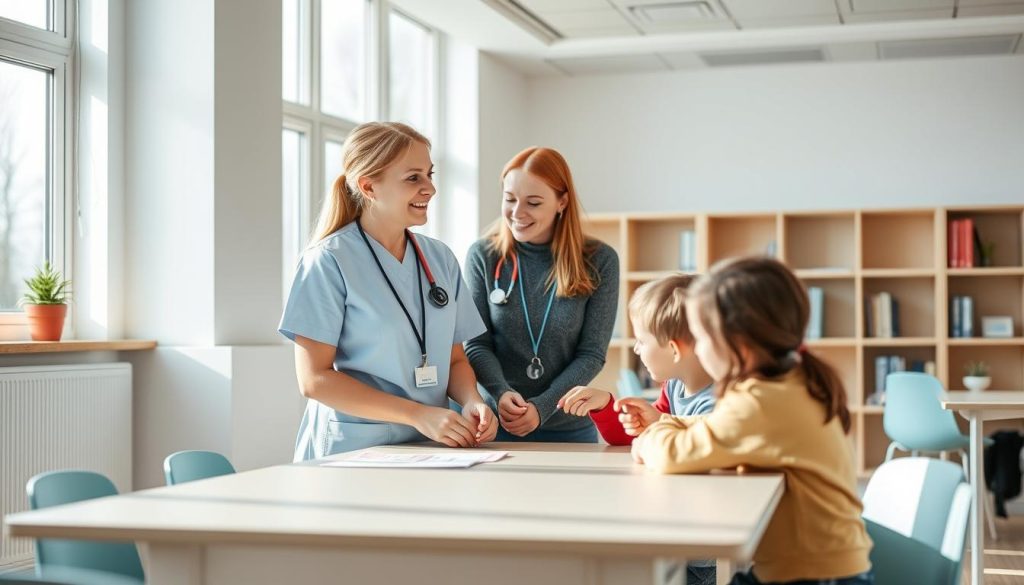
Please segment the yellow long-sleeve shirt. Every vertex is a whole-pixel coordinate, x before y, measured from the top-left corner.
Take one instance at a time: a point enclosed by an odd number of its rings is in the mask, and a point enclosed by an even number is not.
[[[860,516],[863,507],[856,492],[852,451],[837,417],[824,424],[825,406],[809,396],[800,367],[775,380],[746,379],[731,386],[717,402],[712,413],[695,418],[665,415],[637,438],[632,449],[642,457],[646,466],[661,473],[687,473],[742,466],[781,471],[785,476],[785,492],[754,556],[754,572],[762,582],[839,578],[858,574],[870,569],[869,552],[872,545]]]

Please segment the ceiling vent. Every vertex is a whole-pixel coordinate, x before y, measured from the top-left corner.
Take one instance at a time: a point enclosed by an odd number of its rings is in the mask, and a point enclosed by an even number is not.
[[[563,35],[542,19],[515,0],[483,0],[483,2],[527,32],[548,45],[557,40],[564,39]]]
[[[992,55],[1013,54],[1021,38],[1020,34],[1008,35],[897,41],[878,42],[879,58],[885,60],[925,58],[937,58],[963,56]]]
[[[734,52],[702,53],[698,54],[708,67],[723,67],[784,64],[790,63],[817,62],[825,61],[824,51],[820,48],[804,48],[762,50],[751,52]]]
[[[700,22],[717,19],[717,15],[709,3],[705,1],[686,1],[660,4],[649,4],[630,6],[629,10],[637,20],[644,24],[661,25],[668,25],[695,22]]]

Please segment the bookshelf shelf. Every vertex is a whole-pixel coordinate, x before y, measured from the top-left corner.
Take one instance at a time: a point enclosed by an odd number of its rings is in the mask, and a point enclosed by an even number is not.
[[[858,343],[857,337],[825,337],[820,339],[806,340],[805,343],[811,349],[819,348],[838,347],[850,347],[855,348]]]
[[[948,268],[946,272],[948,276],[965,277],[979,277],[1002,276],[1024,276],[1024,268],[1014,267],[978,267],[974,268]]]
[[[989,363],[995,388],[1024,389],[1024,205],[994,207],[973,207],[761,213],[601,213],[586,218],[584,230],[611,245],[619,252],[622,277],[615,338],[611,342],[606,366],[592,385],[615,391],[620,369],[639,366],[626,313],[627,299],[642,283],[680,272],[681,232],[691,229],[695,236],[697,272],[706,271],[714,262],[732,256],[772,253],[789,265],[806,286],[823,289],[823,337],[805,342],[813,353],[835,367],[846,389],[853,420],[850,437],[860,476],[880,465],[889,442],[882,427],[882,407],[865,403],[876,388],[876,365],[904,362],[908,369],[934,364],[936,377],[950,390],[962,389],[963,367],[969,360]],[[948,226],[952,220],[971,217],[982,242],[993,242],[990,267],[948,268]],[[884,338],[865,335],[865,300],[886,291],[898,302],[899,337]],[[955,296],[972,296],[975,338],[951,338],[951,300]],[[983,316],[1009,316],[1014,321],[1012,338],[981,338]]]
[[[630,282],[636,282],[643,283],[673,275],[682,273],[691,274],[697,274],[692,271],[673,271],[633,271],[625,273],[625,279]]]
[[[951,347],[991,347],[1014,346],[1024,346],[1024,337],[1002,338],[987,338],[976,337],[972,338],[950,338],[947,343]]]
[[[851,279],[856,277],[856,272],[852,270],[827,268],[819,268],[815,269],[798,269],[794,270],[795,274],[800,278],[804,280],[812,279],[816,280],[839,279]]]
[[[930,346],[936,345],[937,339],[933,337],[895,337],[891,338],[866,338],[862,340],[863,347],[877,347],[881,348],[892,347],[907,347]]]

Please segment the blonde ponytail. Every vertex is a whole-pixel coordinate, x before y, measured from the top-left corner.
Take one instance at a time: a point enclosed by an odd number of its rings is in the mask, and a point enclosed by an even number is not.
[[[335,179],[330,195],[325,198],[318,217],[317,224],[309,245],[314,245],[339,229],[359,218],[368,203],[357,183],[360,178],[375,178],[406,152],[415,141],[430,147],[429,140],[410,126],[395,122],[369,122],[356,127],[344,142],[342,160],[344,172]]]

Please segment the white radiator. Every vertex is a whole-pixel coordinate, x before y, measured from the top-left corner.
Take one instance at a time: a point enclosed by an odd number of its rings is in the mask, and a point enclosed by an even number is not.
[[[131,490],[132,466],[132,410],[131,365],[126,363],[109,363],[60,366],[0,367],[0,515],[27,509],[26,483],[33,475],[46,471],[65,469],[80,469],[100,472],[110,478],[122,493]],[[33,542],[29,539],[6,539],[0,534],[0,571],[33,562]]]

